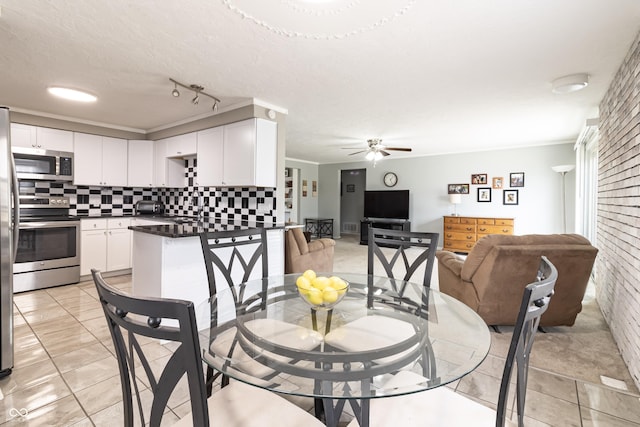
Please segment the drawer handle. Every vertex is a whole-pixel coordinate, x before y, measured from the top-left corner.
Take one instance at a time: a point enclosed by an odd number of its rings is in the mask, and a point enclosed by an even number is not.
[[[473,236],[466,236],[467,239],[473,239]]]
[[[453,236],[451,234],[447,234],[446,237],[450,238]]]
[[[505,233],[507,233],[511,230],[507,229],[504,229],[502,231]]]
[[[471,227],[467,227],[466,229],[467,231],[471,231],[474,229]]]
[[[486,228],[480,228],[480,231],[484,231],[483,232],[487,230]]]

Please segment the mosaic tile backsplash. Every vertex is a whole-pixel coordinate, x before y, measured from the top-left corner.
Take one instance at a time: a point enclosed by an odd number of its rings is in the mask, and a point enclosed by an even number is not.
[[[70,215],[84,216],[123,215],[133,215],[135,203],[140,200],[161,200],[165,205],[165,213],[169,215],[184,216],[195,216],[199,214],[210,217],[218,217],[224,220],[233,221],[243,220],[261,222],[275,225],[277,221],[275,206],[275,189],[271,188],[252,187],[232,188],[196,187],[194,183],[197,175],[197,159],[185,159],[186,188],[155,188],[151,189],[120,187],[97,187],[77,186],[65,183],[42,181],[20,181],[20,190],[22,194],[34,194],[70,197]]]

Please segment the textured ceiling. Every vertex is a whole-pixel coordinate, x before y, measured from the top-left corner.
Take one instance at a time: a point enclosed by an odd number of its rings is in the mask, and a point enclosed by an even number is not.
[[[367,138],[380,137],[389,145],[408,146],[418,155],[574,141],[586,119],[596,115],[598,105],[640,29],[640,1],[636,0],[337,0],[330,2],[295,0],[194,0],[186,1],[122,0],[0,0],[0,103],[14,109],[146,131],[211,113],[211,103],[203,99],[197,107],[191,104],[192,93],[173,99],[169,76],[188,84],[197,83],[222,100],[222,110],[254,98],[288,111],[286,157],[322,163],[358,160],[341,147],[364,146]],[[55,84],[85,89],[99,96],[97,104],[80,105],[52,98],[45,89]],[[550,93],[552,79],[579,72],[590,74],[590,84],[584,91],[563,95]],[[408,155],[395,152],[394,158]]]

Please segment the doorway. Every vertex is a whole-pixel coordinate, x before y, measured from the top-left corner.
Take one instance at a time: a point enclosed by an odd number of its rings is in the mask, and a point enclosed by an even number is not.
[[[366,169],[354,169],[350,170],[341,170],[340,224],[340,230],[341,234],[350,234],[359,235],[360,231],[360,222],[363,218],[364,214],[364,193],[366,189]]]

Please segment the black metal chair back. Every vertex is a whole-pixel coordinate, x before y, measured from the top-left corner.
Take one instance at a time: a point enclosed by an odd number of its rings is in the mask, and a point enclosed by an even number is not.
[[[141,425],[159,426],[169,399],[178,382],[186,375],[190,397],[193,426],[209,426],[209,418],[195,316],[193,303],[189,301],[151,298],[138,298],[125,295],[107,284],[98,270],[92,269],[92,274],[113,342],[119,367],[124,405],[124,426],[134,426],[134,415],[135,407],[133,402],[132,385],[136,396],[136,405],[139,413]],[[148,338],[178,343],[176,350],[168,359],[160,375],[155,375],[147,358],[142,343]],[[146,417],[140,395],[139,378],[143,378],[143,372],[154,396],[148,418]],[[170,349],[173,345],[164,347]]]
[[[516,385],[518,425],[524,427],[524,412],[529,364],[529,358],[535,335],[538,329],[540,318],[547,309],[554,289],[558,274],[556,268],[546,257],[542,256],[537,276],[537,281],[526,286],[504,368],[499,395],[496,419],[496,426],[501,427],[505,426],[507,400],[509,392],[510,381],[514,365],[516,365],[517,378]]]
[[[231,289],[237,309],[244,303],[243,287],[237,286],[249,280],[268,277],[268,262],[266,228],[260,229],[232,230],[215,232],[201,233],[200,238],[207,273],[210,296],[216,295],[218,289]],[[206,376],[207,395],[211,396],[214,381],[222,374],[214,371],[211,367],[207,367]],[[221,385],[226,386],[229,382],[229,378],[223,375]]]
[[[371,227],[369,231],[368,244],[368,266],[367,271],[369,275],[374,275],[375,258],[381,263],[387,277],[410,282],[412,277],[424,264],[424,275],[421,281],[424,287],[430,287],[431,279],[439,235],[438,233],[416,232],[375,228]],[[411,248],[423,249],[421,253],[413,259],[406,251]],[[395,277],[393,269],[402,270],[403,277]],[[387,250],[383,251],[380,247],[395,247],[395,251]]]
[[[251,278],[261,278],[268,277],[268,262],[266,229],[233,230],[204,233],[200,234],[201,242],[209,284],[210,296],[215,295],[220,285],[233,289],[238,285],[245,282]]]

